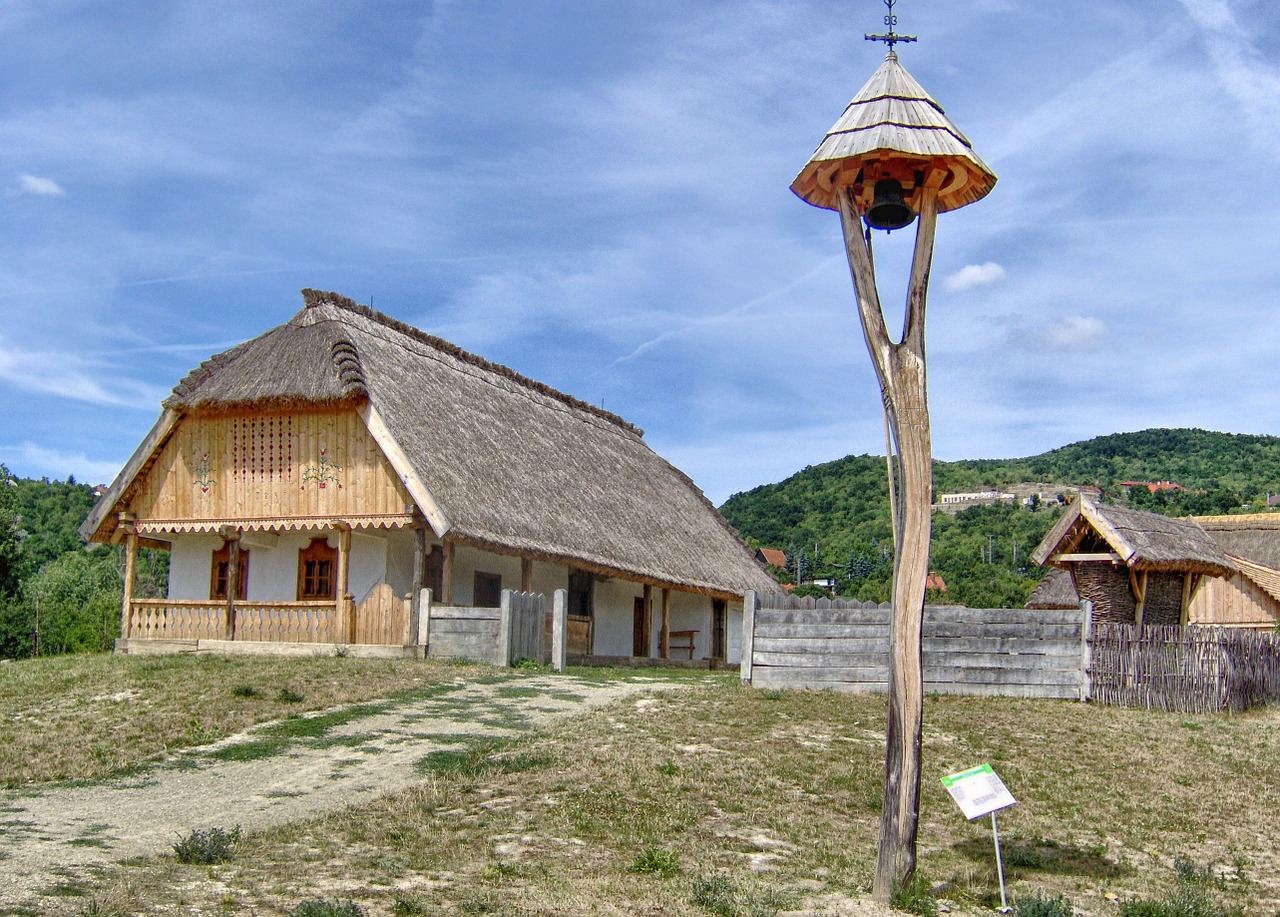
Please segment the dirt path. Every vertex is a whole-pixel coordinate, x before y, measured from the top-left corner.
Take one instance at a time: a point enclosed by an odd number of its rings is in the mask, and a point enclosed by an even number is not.
[[[422,778],[421,762],[433,752],[453,751],[483,738],[513,738],[561,717],[648,691],[678,687],[670,682],[639,680],[598,682],[558,676],[534,676],[483,684],[456,684],[431,697],[404,702],[369,705],[256,728],[244,734],[181,755],[132,777],[75,786],[57,786],[0,793],[0,908],[29,907],[70,878],[125,859],[170,852],[173,842],[194,830],[215,827],[253,831],[350,805],[409,786]]]

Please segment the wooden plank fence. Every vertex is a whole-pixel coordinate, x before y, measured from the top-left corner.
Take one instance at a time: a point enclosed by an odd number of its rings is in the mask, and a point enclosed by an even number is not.
[[[922,641],[925,689],[942,693],[1082,699],[1081,649],[1085,615],[1078,609],[1029,613],[1021,609],[978,610],[955,606],[927,606]],[[891,606],[851,601],[749,595],[744,605],[742,681],[760,687],[818,687],[852,691],[883,691],[887,689]]]
[[[1237,711],[1280,700],[1280,636],[1273,633],[1208,627],[1138,627],[1091,623],[1088,606],[1069,610],[975,609],[959,606],[925,606],[922,645],[925,690],[942,693],[1076,699],[1100,703],[1185,712]],[[744,602],[742,683],[764,688],[800,687],[854,691],[887,690],[891,606],[840,600],[748,595]]]
[[[490,608],[467,606],[436,605],[430,602],[429,591],[423,604],[422,626],[427,655],[433,657],[466,658],[499,666],[508,666],[524,658],[543,664],[549,661],[543,638],[544,631],[549,625],[549,613],[544,595],[503,590],[500,607]]]

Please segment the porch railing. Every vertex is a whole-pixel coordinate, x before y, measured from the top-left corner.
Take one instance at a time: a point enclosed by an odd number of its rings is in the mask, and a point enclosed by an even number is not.
[[[240,602],[235,605],[234,631],[228,627],[227,607],[224,602],[154,599],[135,599],[130,602],[130,611],[123,636],[131,639],[240,640],[301,643],[339,643],[343,628],[336,611],[336,603],[320,601],[284,602]]]

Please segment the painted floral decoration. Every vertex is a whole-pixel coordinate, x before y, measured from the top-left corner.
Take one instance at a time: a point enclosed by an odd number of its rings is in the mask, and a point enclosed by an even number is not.
[[[204,453],[201,458],[201,462],[192,470],[195,477],[195,484],[200,487],[202,493],[208,493],[211,487],[215,486],[217,482],[211,478],[211,470],[208,453]]]
[[[313,482],[317,484],[320,489],[326,489],[329,482],[337,484],[340,490],[342,486],[339,477],[342,468],[327,458],[327,450],[323,449],[319,452],[320,459],[318,465],[306,468],[302,479],[304,484]]]

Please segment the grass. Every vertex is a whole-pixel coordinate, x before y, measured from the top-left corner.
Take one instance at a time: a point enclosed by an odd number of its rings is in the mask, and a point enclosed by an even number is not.
[[[83,655],[17,661],[5,666],[0,685],[0,785],[9,788],[54,781],[96,779],[131,769],[182,748],[198,746],[286,716],[379,699],[401,697],[482,673],[493,673],[488,667],[444,665],[420,661],[324,657],[308,658],[232,657],[185,654],[168,656]]]
[[[421,783],[370,803],[241,838],[235,859],[205,879],[163,857],[86,882],[88,894],[125,914],[144,910],[217,913],[222,896],[233,895],[241,912],[287,913],[286,901],[352,902],[369,914],[586,915],[660,913],[674,917],[766,917],[826,900],[865,895],[872,881],[878,825],[885,723],[883,696],[750,691],[716,675],[700,683],[677,676],[688,688],[569,717],[542,733],[500,742],[469,735],[421,761]],[[1131,917],[1225,917],[1236,910],[1268,917],[1280,911],[1280,875],[1262,866],[1280,857],[1274,814],[1280,807],[1280,707],[1234,717],[1172,715],[1031,700],[935,697],[926,700],[919,869],[932,880],[911,905],[924,913],[935,896],[951,902],[951,912],[987,910],[999,901],[989,821],[965,822],[938,778],[989,760],[1020,802],[999,816],[1010,898],[1047,917],[1068,900],[1082,913],[1113,917],[1131,901]],[[258,684],[270,698],[272,681],[241,672],[226,684]],[[319,729],[285,719],[280,730]]]

